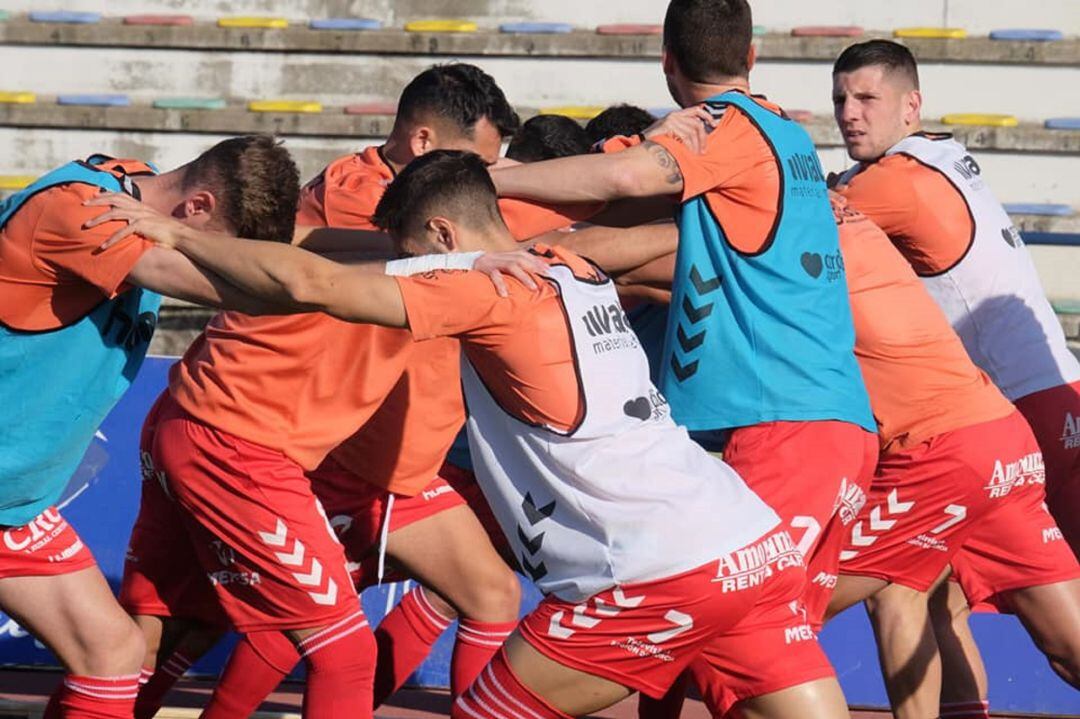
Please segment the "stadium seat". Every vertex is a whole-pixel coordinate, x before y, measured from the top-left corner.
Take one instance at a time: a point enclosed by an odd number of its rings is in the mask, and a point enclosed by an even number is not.
[[[344,113],[350,115],[395,115],[397,111],[397,106],[396,102],[371,102],[369,103],[356,103],[345,106]]]
[[[662,25],[642,24],[627,24],[609,24],[601,25],[596,28],[597,33],[603,35],[659,35],[662,31]]]
[[[261,101],[253,101],[248,104],[249,111],[256,112],[295,113],[320,113],[324,110],[321,103],[314,101],[272,100],[263,100]]]
[[[171,98],[162,98],[158,99],[153,102],[153,107],[160,109],[181,110],[214,110],[226,108],[226,101],[221,98],[197,98],[173,97]]]
[[[1005,210],[1010,214],[1025,214],[1051,216],[1070,216],[1076,212],[1070,205],[1051,203],[1004,203]]]
[[[238,16],[218,19],[217,23],[219,27],[233,28],[283,29],[288,27],[288,22],[285,18],[273,17]]]
[[[859,26],[803,26],[793,28],[791,32],[791,36],[802,37],[857,37],[865,34],[865,30]]]
[[[759,36],[767,34],[768,30],[765,26],[761,25],[752,25],[752,34],[755,36]]]
[[[1048,29],[998,29],[990,32],[990,38],[994,40],[1019,41],[1058,41],[1064,39],[1064,35],[1061,31]]]
[[[986,113],[952,113],[944,116],[941,120],[943,124],[950,125],[972,125],[1002,127],[1016,127],[1019,123],[1018,119],[1011,115]]]
[[[105,106],[128,106],[132,103],[130,99],[127,95],[121,94],[105,94],[78,93],[74,94],[62,94],[57,97],[57,104],[62,105]]]
[[[810,111],[802,109],[784,109],[785,112],[789,118],[797,122],[802,123],[809,121],[814,117],[814,113]]]
[[[0,91],[0,104],[32,104],[36,102],[36,96],[33,92],[13,91]]]
[[[1060,118],[1054,118],[1046,120],[1044,124],[1047,129],[1062,130],[1080,130],[1080,117],[1064,117]]]
[[[8,11],[0,9],[0,21],[4,21],[8,19],[9,19],[10,15]]]
[[[406,24],[404,29],[409,32],[448,33],[469,33],[476,32],[478,28],[477,24],[471,21],[448,19],[437,19],[435,20],[427,20],[413,21]]]
[[[86,24],[92,24],[99,23],[102,18],[101,13],[93,12],[61,11],[34,11],[29,13],[30,22],[51,23]]]
[[[568,23],[550,22],[516,22],[500,24],[500,31],[504,33],[533,34],[564,34],[569,33],[573,30],[573,26]]]
[[[598,115],[607,108],[603,106],[557,106],[540,109],[539,114],[558,115],[562,115],[573,119],[584,120],[590,120]]]
[[[962,39],[967,37],[967,31],[963,29],[959,28],[927,27],[910,27],[896,29],[893,33],[894,37],[903,38],[955,39]]]
[[[36,179],[34,176],[12,175],[0,175],[0,190],[8,190],[6,191],[20,190],[27,186]]]
[[[309,24],[310,28],[318,30],[376,30],[381,28],[383,24],[379,20],[368,18],[322,18],[318,19],[312,19]]]
[[[163,15],[131,15],[123,17],[123,23],[127,25],[148,26],[189,26],[194,24],[194,20],[192,16],[188,15],[174,14],[167,14]]]

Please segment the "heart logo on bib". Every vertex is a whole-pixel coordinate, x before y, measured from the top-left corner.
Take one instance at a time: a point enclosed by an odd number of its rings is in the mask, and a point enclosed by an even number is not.
[[[644,421],[650,418],[652,414],[652,405],[647,397],[639,397],[632,400],[628,400],[624,405],[624,413],[628,416]]]
[[[815,279],[819,277],[822,273],[823,267],[823,261],[821,256],[816,253],[803,253],[801,256],[801,262],[802,266],[809,276]]]

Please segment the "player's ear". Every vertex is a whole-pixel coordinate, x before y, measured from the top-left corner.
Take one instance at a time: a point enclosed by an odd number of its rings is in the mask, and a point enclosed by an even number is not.
[[[751,42],[748,52],[747,59],[747,69],[748,73],[753,69],[756,62],[757,52],[757,47],[756,42]]]
[[[425,227],[431,240],[439,247],[441,252],[452,252],[459,249],[456,229],[453,223],[445,217],[435,216],[426,221]]]
[[[189,220],[196,220],[204,223],[210,221],[217,204],[216,198],[211,191],[201,190],[185,197],[176,212],[180,219]]]
[[[916,124],[921,116],[922,98],[920,90],[914,89],[906,93],[904,111],[904,121],[910,125]]]
[[[666,47],[663,47],[661,55],[661,63],[663,74],[666,76],[671,76],[675,74],[676,70],[676,64],[672,55],[667,51]]]
[[[435,145],[434,130],[427,126],[419,126],[414,129],[410,135],[410,148],[414,156],[419,157],[434,149]]]

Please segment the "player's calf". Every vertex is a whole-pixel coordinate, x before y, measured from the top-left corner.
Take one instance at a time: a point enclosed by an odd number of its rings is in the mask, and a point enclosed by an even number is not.
[[[1065,681],[1075,688],[1080,689],[1080,579],[1073,579],[1068,581],[1024,588],[1007,592],[1004,597],[1009,608],[1016,613],[1041,651],[1045,654],[1052,668]]]

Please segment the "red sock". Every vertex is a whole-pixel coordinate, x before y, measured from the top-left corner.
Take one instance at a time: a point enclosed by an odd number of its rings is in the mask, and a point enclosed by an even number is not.
[[[642,693],[639,698],[638,715],[639,719],[676,719],[680,717],[685,700],[691,677],[689,672],[683,672],[675,681],[664,696],[659,699],[654,699]]]
[[[158,667],[156,671],[144,667],[140,673],[139,682],[140,686],[135,706],[135,719],[151,719],[160,710],[165,696],[169,691],[191,666],[192,661],[180,652],[176,652]]]
[[[130,719],[133,715],[135,702],[139,689],[140,674],[111,677],[95,677],[66,674],[61,686],[54,692],[44,713],[43,719]]]
[[[509,665],[504,650],[500,650],[476,679],[475,683],[452,704],[451,719],[502,719],[506,717],[528,717],[532,719],[571,719],[568,715],[553,707],[522,684]]]
[[[519,622],[481,622],[462,617],[460,620],[451,662],[451,697],[457,697],[465,691],[492,659],[516,627]]]
[[[989,705],[989,701],[974,701],[972,702],[965,702],[943,703],[940,706],[940,717],[943,719],[990,719]]]
[[[428,655],[433,645],[453,621],[437,611],[426,597],[422,588],[417,587],[403,597],[399,603],[382,621],[374,631],[378,647],[378,656],[374,686],[374,706],[378,707],[401,686]]]
[[[354,614],[306,638],[297,646],[307,666],[307,681],[302,716],[306,719],[338,719],[345,717],[360,719],[374,719],[372,691],[377,653],[376,642],[362,611],[358,609]]]
[[[300,654],[290,639],[279,631],[261,631],[243,635],[231,654],[211,697],[200,719],[245,719],[257,710],[263,702],[300,660]]]

